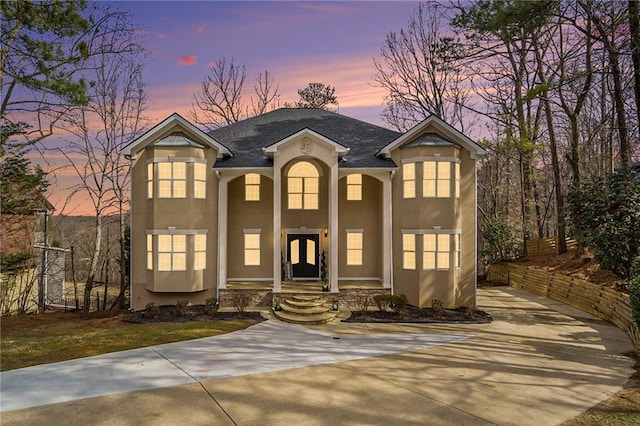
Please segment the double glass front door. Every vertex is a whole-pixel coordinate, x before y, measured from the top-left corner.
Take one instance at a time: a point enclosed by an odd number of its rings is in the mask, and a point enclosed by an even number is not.
[[[287,261],[290,261],[292,266],[293,278],[319,278],[319,235],[311,234],[289,234],[287,237]]]

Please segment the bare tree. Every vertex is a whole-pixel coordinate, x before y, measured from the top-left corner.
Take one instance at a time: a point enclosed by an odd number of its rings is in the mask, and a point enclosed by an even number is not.
[[[421,121],[432,113],[463,131],[469,123],[464,113],[465,107],[470,101],[470,91],[468,79],[462,66],[465,55],[465,47],[458,39],[444,34],[444,8],[436,2],[431,2],[420,3],[411,16],[407,28],[400,31],[388,33],[378,59],[374,59],[375,72],[374,79],[375,84],[387,90],[385,99],[386,107],[382,115],[392,127],[404,131]]]
[[[245,87],[246,77],[246,66],[235,64],[233,57],[230,61],[223,57],[216,62],[210,69],[210,74],[201,82],[201,91],[193,95],[194,103],[188,111],[188,115],[195,123],[209,129],[214,129],[237,122],[250,116],[260,114],[276,107],[278,99],[278,86],[273,80],[268,71],[259,74],[254,85],[254,96],[249,96],[249,103],[245,100],[247,96]]]
[[[84,293],[84,311],[88,312],[90,304],[91,292],[97,273],[102,244],[103,217],[108,213],[117,211],[120,217],[121,262],[123,259],[122,252],[124,245],[124,219],[127,209],[128,163],[121,154],[121,149],[141,133],[144,121],[142,115],[145,108],[146,97],[142,80],[142,67],[138,59],[145,51],[136,41],[132,27],[123,27],[123,31],[110,35],[105,35],[102,42],[117,49],[123,44],[130,45],[131,55],[104,55],[94,57],[94,71],[90,76],[93,82],[89,92],[91,100],[86,107],[75,110],[65,118],[70,132],[75,136],[61,152],[68,159],[69,165],[79,179],[74,191],[88,195],[91,203],[94,219],[94,245]],[[125,286],[124,268],[121,267],[121,295],[124,294]]]

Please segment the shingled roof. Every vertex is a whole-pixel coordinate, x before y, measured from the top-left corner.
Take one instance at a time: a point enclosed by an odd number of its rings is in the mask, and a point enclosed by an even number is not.
[[[233,157],[219,158],[215,164],[214,168],[257,167],[272,167],[272,161],[265,156],[262,149],[278,142],[304,129],[309,129],[345,147],[350,148],[349,152],[340,163],[339,167],[364,168],[396,167],[392,160],[382,158],[376,155],[379,150],[401,135],[400,133],[329,111],[318,109],[301,109],[283,108],[235,123],[207,133],[213,138],[231,150]]]

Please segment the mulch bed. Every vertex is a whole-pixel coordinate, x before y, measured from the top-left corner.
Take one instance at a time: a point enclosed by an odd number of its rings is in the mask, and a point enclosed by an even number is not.
[[[206,321],[250,320],[261,321],[265,320],[259,312],[229,313],[231,312],[217,312],[213,315],[206,314],[205,305],[199,305],[189,306],[184,314],[179,315],[174,305],[163,305],[159,307],[159,314],[151,319],[145,311],[138,311],[130,313],[124,316],[122,320],[126,322],[143,324],[148,323],[175,322]]]
[[[492,322],[492,317],[484,311],[477,310],[471,315],[465,308],[449,309],[442,309],[437,312],[431,308],[420,308],[413,306],[408,306],[398,313],[389,311],[370,311],[366,312],[366,316],[362,316],[360,312],[353,312],[349,318],[342,320],[344,322],[350,322],[359,323],[363,322],[382,323],[438,323],[461,324],[480,324]]]

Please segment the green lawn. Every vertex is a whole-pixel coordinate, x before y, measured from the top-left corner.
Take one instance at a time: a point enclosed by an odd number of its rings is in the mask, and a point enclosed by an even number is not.
[[[36,365],[161,344],[219,335],[246,328],[257,322],[250,320],[224,321],[202,321],[146,324],[132,324],[121,321],[122,315],[99,318],[84,318],[81,314],[71,313],[52,313],[41,315],[30,315],[11,317],[2,317],[0,325],[1,331],[0,342],[1,348],[0,371],[4,371]]]

